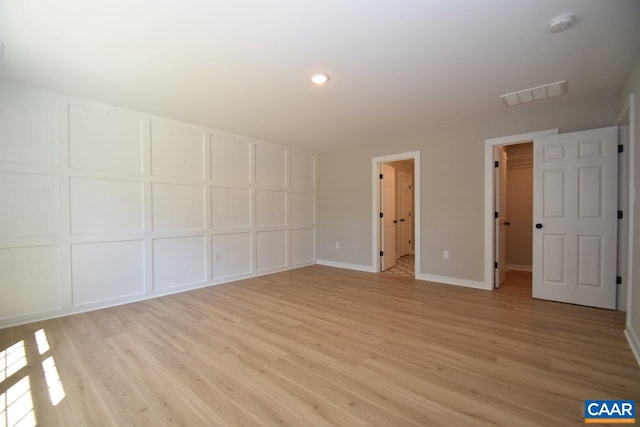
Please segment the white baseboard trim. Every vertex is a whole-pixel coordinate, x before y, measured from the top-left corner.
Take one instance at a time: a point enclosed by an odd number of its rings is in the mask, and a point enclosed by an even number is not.
[[[444,276],[435,275],[429,274],[417,274],[415,278],[418,280],[430,281],[433,282],[466,287],[487,290],[491,290],[491,288],[487,288],[486,284],[481,281],[475,281]]]
[[[532,272],[532,266],[520,265],[507,265],[507,270],[520,271],[528,272]]]
[[[237,281],[296,269],[316,264],[315,260],[294,265],[281,267],[267,271],[245,273],[233,276],[228,276],[220,278],[216,278],[211,281],[201,282],[197,282],[160,290],[152,290],[148,292],[77,305],[39,312],[21,315],[0,319],[0,329],[41,321],[108,308],[170,295],[198,289]]]
[[[640,365],[640,339],[631,326],[632,325],[627,325],[624,332],[629,344],[638,364]]]
[[[374,268],[370,266],[345,263],[327,260],[318,259],[316,262],[319,265],[353,270],[367,272],[375,273],[376,272]]]

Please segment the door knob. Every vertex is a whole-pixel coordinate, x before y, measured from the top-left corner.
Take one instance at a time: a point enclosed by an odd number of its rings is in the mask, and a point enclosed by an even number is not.
[[[540,223],[538,223],[534,226],[538,229],[540,229],[544,226]]]

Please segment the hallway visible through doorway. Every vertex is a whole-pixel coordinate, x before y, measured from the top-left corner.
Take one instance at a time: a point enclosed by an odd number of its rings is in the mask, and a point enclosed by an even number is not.
[[[393,267],[385,271],[385,273],[389,273],[399,275],[410,277],[415,277],[415,254],[407,254],[396,259],[396,265]]]
[[[379,175],[378,189],[379,215],[379,241],[380,271],[389,272],[405,276],[414,277],[416,272],[415,253],[416,238],[415,189],[416,175],[415,158],[404,159],[378,163]]]
[[[421,239],[420,186],[421,180],[420,151],[393,154],[372,158],[372,173],[371,177],[372,191],[372,264],[376,273],[386,270],[384,252],[385,246],[394,252],[393,262],[398,256],[409,255],[414,255],[414,278],[421,273]],[[406,161],[413,162],[413,173],[408,173],[414,177],[407,180],[411,183],[411,203],[407,203],[407,198],[399,202],[400,207],[409,205],[410,210],[397,212],[393,209],[389,210],[390,215],[397,216],[399,231],[399,236],[409,236],[410,242],[397,241],[397,236],[385,236],[384,221],[384,175],[382,171],[384,164]],[[398,182],[406,182],[406,179],[398,179]],[[398,172],[406,172],[398,168]],[[408,249],[408,253],[402,253]],[[398,245],[396,249],[394,242]]]

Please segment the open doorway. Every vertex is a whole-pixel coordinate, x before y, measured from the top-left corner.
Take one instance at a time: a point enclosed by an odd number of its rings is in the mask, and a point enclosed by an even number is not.
[[[496,208],[500,190],[496,185],[497,178],[495,160],[498,153],[504,153],[509,145],[534,141],[533,194],[532,298],[611,309],[624,307],[625,281],[620,276],[620,258],[627,258],[626,248],[616,234],[620,233],[620,218],[625,208],[617,191],[628,192],[618,188],[618,181],[626,182],[626,170],[617,166],[624,162],[625,138],[618,138],[619,127],[610,127],[558,134],[557,129],[485,140],[485,212],[485,281],[488,290],[500,283],[500,265],[510,268],[506,258],[501,262],[502,253],[498,250],[500,229],[510,218],[501,219]]]
[[[419,152],[411,152],[374,158],[372,179],[373,193],[372,215],[373,219],[373,264],[376,272],[383,271],[413,277],[420,275],[420,171]]]
[[[383,249],[384,253],[381,270],[387,273],[411,277],[415,277],[414,224],[414,159],[383,163],[383,184],[381,188],[383,215],[392,210],[393,217],[382,223],[390,223],[394,232],[385,234],[385,230],[381,230],[384,237],[395,235],[395,239],[391,240]],[[388,185],[383,185],[387,177],[391,178]],[[394,257],[393,261],[389,262],[389,256]],[[394,187],[389,191],[390,186]],[[387,255],[392,249],[393,252]]]
[[[517,287],[520,292],[531,294],[532,279],[533,241],[533,142],[523,142],[514,144],[499,146],[495,148],[495,166],[496,170],[495,187],[496,237],[495,241],[496,259],[498,264],[496,271],[495,287],[499,288],[505,285],[510,288]]]
[[[547,130],[514,135],[485,140],[485,210],[486,214],[485,219],[485,248],[484,252],[485,258],[485,289],[496,289],[496,283],[500,283],[499,270],[500,253],[496,257],[496,241],[499,234],[500,218],[496,218],[495,213],[497,211],[496,206],[500,202],[496,200],[496,185],[498,169],[495,166],[495,162],[499,160],[495,157],[499,154],[498,148],[511,145],[531,142],[534,138],[542,136],[556,135],[560,132],[557,128]],[[506,267],[506,258],[502,264]],[[506,276],[506,269],[505,267],[504,271]]]

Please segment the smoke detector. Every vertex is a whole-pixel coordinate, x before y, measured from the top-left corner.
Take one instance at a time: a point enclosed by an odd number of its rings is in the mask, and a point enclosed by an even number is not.
[[[554,18],[549,22],[548,29],[550,33],[557,33],[562,32],[570,28],[574,25],[575,21],[575,16],[571,14],[564,14],[558,16]]]

